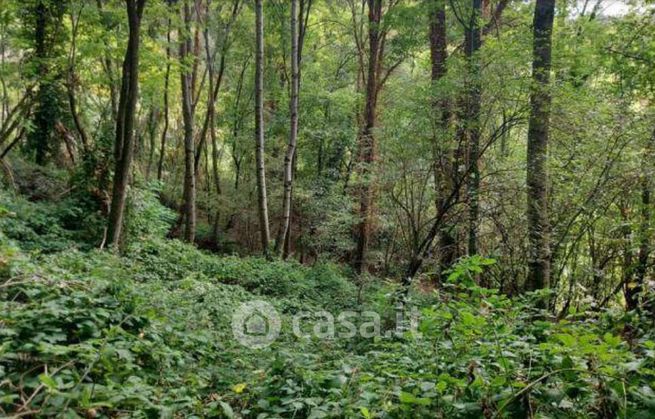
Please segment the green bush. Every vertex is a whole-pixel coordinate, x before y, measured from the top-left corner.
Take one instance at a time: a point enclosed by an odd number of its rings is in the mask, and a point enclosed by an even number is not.
[[[130,227],[133,235],[123,256],[106,251],[76,249],[73,232],[59,226],[62,211],[3,194],[0,222],[7,235],[0,235],[0,415],[31,414],[36,417],[64,416],[69,417],[184,417],[437,417],[618,417],[647,418],[655,415],[655,342],[649,334],[652,327],[633,313],[629,316],[612,312],[582,313],[561,322],[534,308],[533,296],[511,299],[492,290],[479,288],[472,279],[493,262],[479,257],[461,260],[439,290],[428,293],[413,288],[408,299],[422,312],[418,332],[368,338],[338,338],[325,340],[293,336],[290,315],[302,310],[327,310],[336,315],[342,310],[373,310],[382,317],[382,332],[393,331],[398,284],[371,279],[357,287],[339,266],[322,262],[310,267],[295,262],[271,261],[261,258],[217,257],[176,240],[162,239],[168,220],[150,191],[140,211],[155,219],[138,221]],[[270,347],[259,350],[241,347],[232,335],[232,314],[245,301],[266,300],[278,309],[283,321],[281,335]],[[628,324],[640,337],[628,340],[621,336]],[[18,248],[36,250],[25,254]]]
[[[158,237],[162,238],[166,236],[176,219],[176,213],[172,210],[162,205],[159,200],[159,193],[162,186],[157,183],[153,183],[144,188],[131,188],[129,192],[126,211],[126,224],[125,228],[128,242],[142,240],[148,237]]]
[[[64,250],[76,246],[72,232],[62,228],[60,220],[61,208],[55,205],[46,205],[30,202],[21,197],[13,196],[8,192],[0,190],[0,230],[10,239],[17,241],[24,250],[50,253]]]
[[[197,412],[206,414],[216,408],[206,406],[205,398],[218,388],[233,385],[243,374],[234,364],[235,352],[230,326],[232,313],[240,303],[255,298],[240,287],[213,283],[201,274],[170,282],[155,281],[137,283],[131,279],[138,263],[126,263],[126,259],[107,252],[96,251],[91,253],[71,252],[40,257],[36,264],[25,260],[12,268],[12,274],[0,283],[0,412],[17,413],[35,410],[40,416],[110,414],[110,412],[131,411],[159,417],[175,412]],[[16,259],[8,253],[2,259]]]
[[[138,369],[155,368],[156,362],[146,348],[140,335],[149,324],[149,318],[138,312],[143,302],[129,284],[121,280],[116,281],[75,279],[62,279],[52,276],[43,276],[35,272],[25,272],[7,281],[0,291],[0,322],[4,326],[0,330],[0,375],[4,377],[0,390],[0,407],[6,412],[25,412],[39,406],[39,415],[46,416],[65,413],[82,412],[103,407],[109,408],[122,403],[120,394],[133,398],[141,391],[132,385]]]

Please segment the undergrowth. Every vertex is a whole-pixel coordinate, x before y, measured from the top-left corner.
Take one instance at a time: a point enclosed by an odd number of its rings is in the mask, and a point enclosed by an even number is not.
[[[650,338],[649,325],[635,314],[609,310],[597,313],[580,313],[560,322],[534,309],[529,297],[512,299],[478,287],[468,278],[494,261],[484,259],[468,260],[453,271],[449,283],[429,295],[414,290],[409,297],[422,313],[417,332],[369,338],[336,338],[296,337],[291,331],[291,315],[303,311],[371,310],[381,314],[383,332],[393,326],[395,285],[374,279],[361,291],[336,264],[323,263],[310,267],[297,263],[231,256],[217,257],[163,236],[167,211],[142,205],[139,210],[160,221],[132,225],[132,238],[123,256],[95,248],[61,223],[61,208],[3,193],[0,247],[0,412],[4,416],[61,417],[404,417],[653,417],[655,413],[655,342]],[[283,326],[280,338],[265,349],[247,349],[234,340],[231,327],[232,314],[243,302],[265,299],[281,313]]]

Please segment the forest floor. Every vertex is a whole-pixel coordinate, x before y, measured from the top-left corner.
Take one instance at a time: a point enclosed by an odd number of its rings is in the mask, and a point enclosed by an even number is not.
[[[141,220],[122,256],[89,245],[86,229],[93,221],[80,222],[77,206],[65,200],[36,199],[5,190],[0,193],[0,416],[19,417],[427,417],[655,417],[655,345],[650,324],[618,308],[597,312],[570,312],[568,318],[558,321],[532,308],[531,296],[512,299],[466,282],[467,269],[461,266],[451,282],[433,291],[411,290],[408,304],[421,316],[404,318],[399,327],[394,299],[396,283],[374,278],[358,290],[344,268],[326,261],[306,267],[297,263],[251,257],[217,256],[163,236],[161,228],[148,224],[154,215],[166,212],[145,198]],[[248,330],[252,307],[274,317],[261,329]],[[240,318],[246,326],[246,339],[235,329]],[[261,340],[280,325],[272,340]]]

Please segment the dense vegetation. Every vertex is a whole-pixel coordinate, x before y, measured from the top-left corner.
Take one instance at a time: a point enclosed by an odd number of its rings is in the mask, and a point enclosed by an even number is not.
[[[655,416],[655,12],[652,1],[569,0],[0,0],[0,417],[548,417],[647,418]],[[260,347],[243,344],[235,330],[235,315],[255,300],[280,314],[281,335]],[[346,313],[351,316],[353,330],[311,328]],[[296,320],[306,319],[311,333],[298,333]]]

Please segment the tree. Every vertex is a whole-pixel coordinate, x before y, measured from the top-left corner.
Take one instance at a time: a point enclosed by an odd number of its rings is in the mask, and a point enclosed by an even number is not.
[[[68,61],[68,77],[66,85],[70,112],[85,154],[88,154],[89,142],[89,138],[76,105],[77,101],[76,91],[78,78],[76,71],[77,38],[83,6],[81,6],[77,16],[72,10],[70,15],[71,25],[71,46]]]
[[[216,131],[216,102],[224,77],[226,66],[226,60],[229,47],[231,43],[229,39],[231,33],[232,27],[238,16],[240,8],[240,0],[234,1],[230,17],[223,30],[218,73],[215,78],[214,57],[216,51],[212,52],[210,44],[210,38],[209,29],[211,0],[207,0],[206,5],[205,27],[203,31],[203,36],[205,44],[206,63],[208,83],[207,100],[207,110],[205,119],[200,135],[200,139],[195,158],[195,167],[197,175],[200,164],[200,159],[208,132],[211,142],[212,150],[211,154],[212,158],[212,173],[214,181],[214,186],[217,197],[223,194],[222,190],[219,167],[221,156],[219,149]],[[220,216],[220,208],[215,210],[215,216],[212,230],[214,241],[218,239]]]
[[[165,155],[166,143],[169,127],[169,98],[170,94],[169,91],[171,67],[171,57],[172,53],[171,48],[171,34],[172,20],[170,14],[170,10],[167,10],[169,14],[167,20],[166,43],[166,67],[164,79],[163,106],[163,127],[161,135],[158,164],[157,167],[157,180],[162,181],[164,159]],[[168,9],[170,8],[174,0],[167,0]]]
[[[526,290],[536,290],[550,287],[550,261],[551,257],[549,231],[548,198],[548,147],[551,95],[549,91],[553,22],[554,18],[555,0],[537,0],[534,13],[533,28],[533,54],[532,77],[533,83],[530,95],[530,104],[531,108],[528,129],[527,166],[527,210],[529,246],[528,253],[528,275],[526,283]]]
[[[652,234],[652,218],[655,213],[653,209],[652,191],[653,187],[653,177],[655,174],[655,131],[654,129],[651,136],[648,140],[642,153],[641,170],[639,182],[640,190],[640,217],[638,235],[638,243],[637,262],[634,268],[634,283],[630,283],[626,284],[626,309],[631,310],[638,308],[640,295],[645,292],[646,288],[645,280],[649,269],[649,260],[652,250],[651,238]]]
[[[179,57],[181,64],[181,71],[180,76],[181,82],[182,108],[184,131],[184,160],[185,166],[183,200],[183,210],[182,217],[184,221],[184,240],[191,243],[195,241],[196,219],[196,181],[195,158],[194,121],[193,91],[194,87],[193,66],[190,66],[188,60],[192,53],[191,26],[191,12],[189,0],[183,0],[183,17],[184,27],[180,34]]]
[[[446,197],[452,188],[452,152],[449,142],[448,132],[449,126],[449,102],[442,92],[437,92],[440,83],[447,74],[447,36],[445,0],[429,0],[428,5],[429,9],[429,31],[431,70],[431,79],[434,97],[432,102],[434,127],[433,162],[433,173],[436,198],[435,205],[436,210],[444,206]],[[455,239],[447,228],[442,228],[439,234],[439,246],[438,253],[440,273],[449,267],[454,261],[456,257],[455,246]]]
[[[264,29],[263,0],[255,0],[256,23],[255,84],[255,129],[256,151],[257,188],[258,192],[258,204],[260,235],[262,251],[267,255],[270,238],[269,218],[268,211],[265,163],[264,111],[263,107],[264,63]]]
[[[55,126],[59,122],[64,107],[62,103],[62,92],[60,78],[61,69],[57,63],[57,59],[62,55],[61,47],[65,34],[63,27],[63,18],[67,3],[63,1],[43,0],[32,0],[25,3],[24,17],[26,36],[33,49],[30,59],[32,73],[31,78],[37,83],[33,115],[33,121],[34,129],[28,134],[28,149],[34,152],[35,162],[40,165],[45,164],[50,153],[56,150],[55,142],[56,136]]]
[[[107,237],[110,245],[117,247],[120,243],[122,235],[125,207],[131,167],[134,151],[134,125],[136,105],[138,96],[139,51],[141,22],[146,0],[126,0],[126,7],[129,31],[128,43],[123,62],[120,96],[117,115],[114,151],[115,166],[113,182],[112,197],[108,221]]]
[[[103,57],[103,69],[107,78],[107,85],[110,95],[110,110],[114,121],[116,121],[118,112],[118,101],[117,97],[119,93],[116,92],[117,88],[117,82],[114,76],[114,64],[110,52],[110,43],[106,35],[112,30],[110,19],[103,19],[103,25],[106,32],[103,37],[104,46]],[[96,4],[98,11],[102,14],[104,10],[103,0],[96,0]]]
[[[480,137],[481,133],[480,120],[481,97],[480,64],[478,53],[481,46],[481,31],[480,22],[482,15],[482,0],[472,0],[470,18],[466,29],[465,48],[468,71],[468,83],[465,102],[464,129],[465,141],[468,151],[467,161],[470,167],[467,184],[468,204],[468,256],[478,254],[479,207],[480,179],[479,159],[480,155]]]
[[[291,33],[291,84],[290,113],[290,124],[289,139],[284,161],[284,179],[283,206],[282,221],[275,244],[275,253],[278,254],[282,251],[284,242],[289,231],[291,208],[291,200],[293,177],[293,162],[295,157],[298,131],[298,116],[299,84],[299,61],[300,63],[299,48],[298,7],[298,0],[291,0],[291,15],[290,19]]]
[[[371,225],[372,186],[370,177],[376,156],[376,144],[374,134],[376,123],[376,113],[378,93],[378,85],[381,55],[381,32],[380,27],[382,15],[382,0],[368,0],[368,40],[369,44],[364,114],[358,144],[358,155],[357,160],[360,165],[361,184],[359,188],[359,221],[356,227],[356,248],[353,261],[353,266],[356,272],[361,274],[366,268]]]

